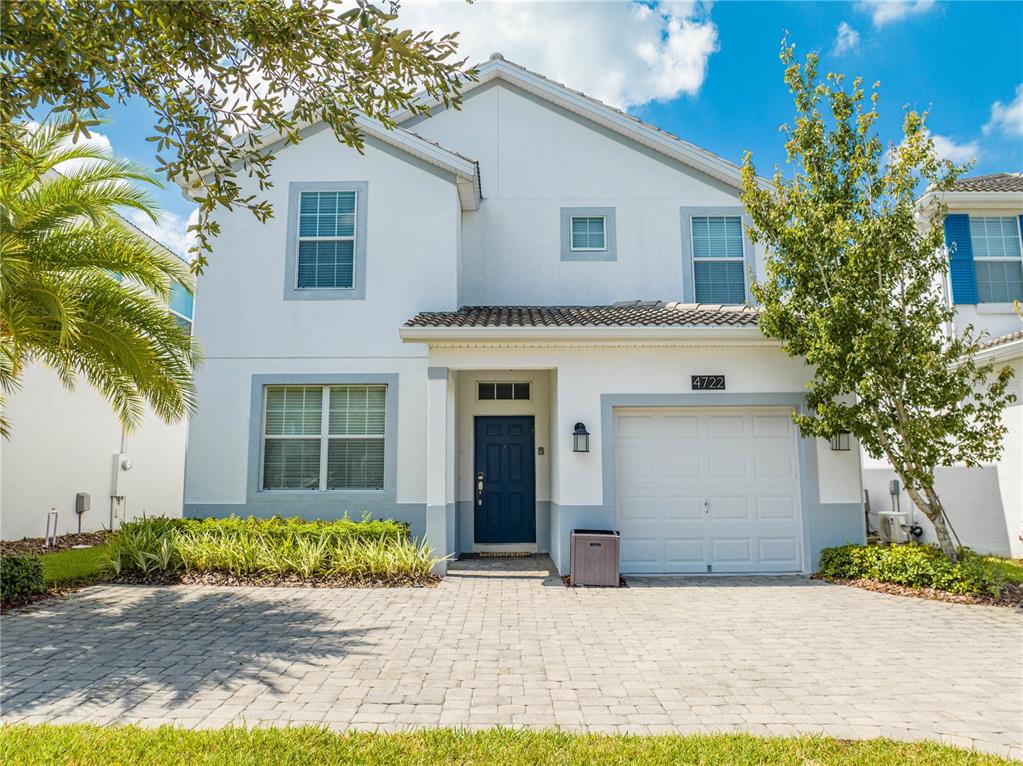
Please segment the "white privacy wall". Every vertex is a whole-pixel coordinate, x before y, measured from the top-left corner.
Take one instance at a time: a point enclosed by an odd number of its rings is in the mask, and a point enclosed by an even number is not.
[[[78,518],[74,511],[77,492],[91,494],[91,510],[82,516],[82,531],[96,531],[111,526],[111,498],[114,456],[122,447],[122,428],[109,403],[87,384],[81,383],[72,391],[68,391],[53,372],[37,364],[25,368],[21,389],[7,396],[6,412],[12,423],[11,440],[0,440],[0,538],[43,537],[48,510],[57,510],[59,534],[78,531]],[[187,423],[166,424],[147,408],[141,427],[125,436],[126,453],[135,466],[123,477],[125,499],[118,515],[122,519],[156,515],[181,516]]]
[[[502,82],[471,92],[460,111],[446,110],[411,126],[412,130],[479,161],[484,200],[478,211],[464,214],[463,305],[535,304],[605,304],[632,299],[682,300],[681,206],[738,206],[737,190],[602,129],[560,110]],[[611,262],[562,262],[560,255],[560,214],[561,207],[615,207],[618,260]]]

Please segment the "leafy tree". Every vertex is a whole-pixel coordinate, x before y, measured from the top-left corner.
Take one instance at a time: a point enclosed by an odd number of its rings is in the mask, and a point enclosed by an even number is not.
[[[70,389],[80,378],[95,386],[110,402],[127,428],[138,425],[146,402],[167,421],[182,418],[195,401],[191,372],[199,357],[188,333],[168,311],[167,302],[172,284],[177,282],[190,291],[194,279],[186,264],[117,216],[116,208],[138,209],[155,218],[151,202],[137,182],[150,181],[142,169],[129,162],[110,159],[95,144],[69,142],[74,129],[68,122],[55,122],[32,130],[23,126],[16,131],[17,149],[5,145],[0,156],[0,389],[8,393],[17,387],[24,366],[35,361],[50,366]],[[0,415],[0,435],[9,436],[9,423]]]
[[[957,559],[934,482],[935,467],[960,463],[972,467],[998,458],[1005,429],[1000,416],[1014,397],[1006,392],[1012,371],[974,362],[980,338],[970,327],[959,335],[949,330],[955,312],[943,299],[940,286],[947,266],[942,227],[945,210],[939,199],[964,169],[938,158],[925,127],[926,113],[905,112],[902,143],[886,148],[876,135],[878,84],[867,101],[860,78],[847,90],[842,74],[818,79],[818,55],[810,53],[802,66],[794,57],[794,48],[783,44],[781,58],[795,103],[795,124],[782,126],[791,173],[787,177],[777,168],[771,186],[759,182],[750,154],[744,157],[742,199],[752,221],[751,238],[767,245],[766,279],[754,285],[752,293],[764,310],[759,326],[766,336],[780,340],[787,354],[804,358],[814,371],[806,396],[806,410],[793,418],[804,435],[828,439],[840,431],[851,431],[871,457],[888,459],[914,502],[933,524],[942,550],[953,560]],[[916,191],[924,186],[933,191],[931,206],[917,205]]]
[[[256,142],[259,134],[272,134],[297,143],[301,127],[322,119],[342,143],[362,149],[356,118],[361,113],[393,127],[392,110],[423,111],[413,98],[420,89],[448,104],[457,103],[456,93],[467,74],[460,71],[463,62],[451,61],[456,48],[455,36],[397,30],[393,24],[397,17],[361,0],[345,3],[332,0],[179,0],[170,3],[158,0],[49,0],[0,3],[2,66],[0,73],[0,141],[10,141],[13,123],[30,119],[42,106],[63,115],[76,131],[87,131],[87,121],[116,101],[141,98],[158,116],[154,134],[160,171],[172,180],[187,178],[200,205],[193,268],[201,272],[217,226],[210,218],[216,207],[246,206],[263,222],[273,214],[268,202],[242,193],[238,178],[239,170],[257,179],[260,192],[268,189],[272,154]]]

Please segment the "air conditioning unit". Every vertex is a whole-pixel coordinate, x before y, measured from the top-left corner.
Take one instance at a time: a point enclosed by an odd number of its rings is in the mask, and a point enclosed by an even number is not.
[[[909,542],[910,536],[909,529],[911,525],[908,513],[896,512],[878,512],[879,524],[879,535],[882,540],[891,543],[904,543]]]

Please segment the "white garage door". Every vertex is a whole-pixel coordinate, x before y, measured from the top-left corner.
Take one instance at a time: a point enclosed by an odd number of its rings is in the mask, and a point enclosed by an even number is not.
[[[801,519],[796,434],[789,408],[726,408],[620,409],[615,411],[615,484],[623,573],[692,573],[791,572],[802,570]]]

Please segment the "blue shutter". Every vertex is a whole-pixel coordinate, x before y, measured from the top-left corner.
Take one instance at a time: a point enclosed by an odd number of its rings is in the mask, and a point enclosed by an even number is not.
[[[950,279],[953,303],[958,304],[976,304],[978,300],[969,219],[967,214],[948,214],[944,221],[945,240],[950,252]]]

